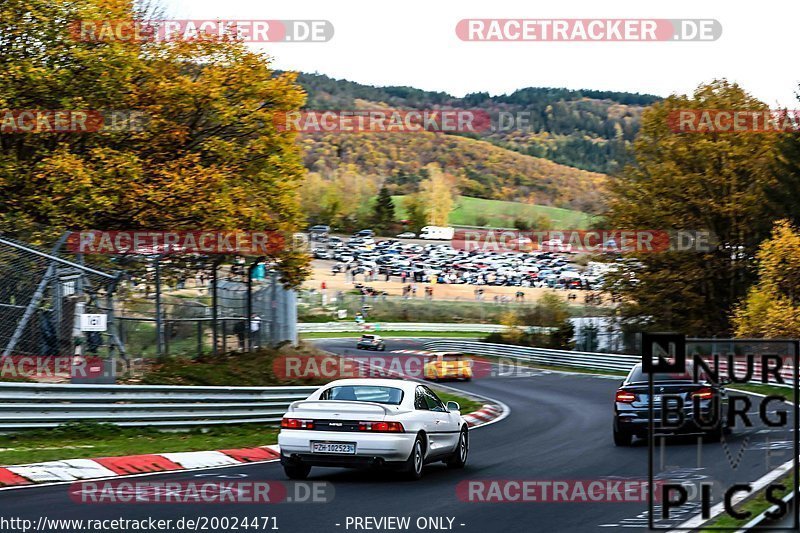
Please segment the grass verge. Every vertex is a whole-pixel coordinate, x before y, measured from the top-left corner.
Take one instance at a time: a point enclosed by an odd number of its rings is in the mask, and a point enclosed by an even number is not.
[[[733,507],[740,512],[750,512],[751,514],[745,520],[739,520],[725,514],[704,525],[700,532],[707,533],[714,531],[718,531],[723,528],[728,529],[732,531],[746,524],[763,512],[773,506],[774,504],[766,500],[766,491],[762,490],[755,496],[748,499]],[[778,490],[773,493],[773,497],[783,498],[791,488],[794,482],[794,475],[782,478],[781,483],[788,489],[783,491]]]
[[[513,227],[515,220],[520,219],[531,221],[539,217],[544,217],[551,221],[554,227],[586,228],[593,217],[585,212],[548,206],[508,201],[459,196],[455,206],[449,217],[450,224],[470,225],[475,226],[480,222],[490,227]],[[406,196],[393,196],[397,218],[408,218],[404,206]]]
[[[164,432],[149,428],[120,428],[112,425],[80,422],[73,424],[66,424],[55,429],[27,431],[0,436],[0,464],[9,465],[68,459],[105,457],[157,453],[199,451],[262,446],[277,443],[278,428],[259,424],[237,425],[196,429],[184,432]]]
[[[474,412],[481,409],[484,403],[482,402],[470,399],[454,394],[437,390],[436,394],[445,404],[449,401],[454,401],[460,404],[460,411],[462,415]]]

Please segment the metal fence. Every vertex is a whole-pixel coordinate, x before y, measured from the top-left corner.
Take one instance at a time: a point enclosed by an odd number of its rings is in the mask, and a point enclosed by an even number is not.
[[[140,258],[128,266],[125,282],[117,300],[119,309],[118,334],[129,350],[142,356],[163,356],[179,354],[196,355],[215,352],[246,351],[287,341],[296,344],[296,293],[281,286],[277,271],[262,263],[239,260],[226,264],[207,258],[196,257],[189,260],[163,256]]]
[[[566,351],[538,348],[455,340],[437,340],[424,343],[426,349],[440,351],[456,351],[480,355],[510,358],[525,361],[552,366],[558,366],[615,371],[626,373],[636,364],[641,362],[641,356],[635,355]]]
[[[578,368],[618,372],[624,375],[643,359],[640,355],[634,355],[588,352],[568,351],[469,341],[453,339],[455,340],[434,340],[424,343],[425,349],[439,351],[455,351],[471,354],[507,358],[550,366]],[[780,374],[783,382],[775,382],[770,375],[768,381],[769,385],[786,386],[794,382],[795,360],[798,350],[796,340],[745,339],[696,339],[686,339],[687,357],[699,357],[713,365],[713,354],[732,354],[758,356],[770,354],[783,356]],[[732,370],[738,375],[748,374],[747,366],[744,361],[734,360],[734,363],[718,362],[718,367],[728,373],[728,364],[732,364]],[[761,379],[756,370],[753,375]]]
[[[272,423],[279,421],[291,402],[306,398],[319,387],[290,386],[278,387],[203,387],[124,385],[88,385],[0,383],[0,431],[50,428],[71,422],[111,423],[120,426],[187,427],[225,424]]]
[[[35,247],[11,239],[0,237],[0,355],[71,356],[75,351],[75,339],[80,335],[77,322],[79,314],[111,311],[113,320],[113,295],[120,279],[120,274],[87,265],[80,256],[74,256],[63,253],[62,248],[66,239],[66,234],[50,250]],[[103,346],[111,353],[122,348],[118,340],[111,335],[92,334],[81,337],[84,342],[84,353],[98,353]]]
[[[298,323],[297,328],[299,333],[312,333],[355,332],[374,333],[379,334],[383,331],[404,331],[447,332],[451,331],[485,333],[500,332],[507,330],[509,326],[489,324],[441,323],[400,323],[396,322],[384,323],[367,323],[359,325],[353,322],[327,322],[323,323]],[[533,328],[535,330],[546,331],[552,328]]]
[[[93,257],[103,265],[91,264],[83,255],[67,252],[65,244],[70,234],[65,233],[56,244],[46,249],[0,236],[0,356],[69,356],[77,354],[130,358],[183,354],[196,356],[204,353],[235,350],[246,351],[287,341],[296,343],[296,294],[281,285],[277,272],[266,263],[238,258],[225,262],[223,257],[180,256],[176,255]],[[108,327],[104,332],[84,332],[79,328],[79,317],[84,314],[106,315]]]

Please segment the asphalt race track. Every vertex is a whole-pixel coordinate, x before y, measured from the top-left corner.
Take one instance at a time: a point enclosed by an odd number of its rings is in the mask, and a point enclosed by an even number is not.
[[[411,531],[418,531],[414,521],[419,517],[453,517],[452,530],[479,533],[527,531],[553,532],[606,531],[619,528],[636,531],[647,529],[647,503],[584,503],[473,503],[459,500],[455,487],[462,480],[545,480],[648,479],[648,446],[640,440],[631,448],[616,448],[612,441],[612,399],[619,382],[613,378],[532,370],[505,377],[498,376],[448,385],[503,401],[511,410],[510,416],[495,424],[473,430],[467,469],[450,471],[442,464],[429,465],[420,481],[407,483],[391,473],[314,468],[309,480],[331,482],[336,492],[332,503],[234,504],[80,504],[68,497],[69,484],[0,491],[0,514],[37,520],[42,515],[52,518],[152,518],[274,516],[279,530],[293,533],[367,530],[346,528],[347,517],[411,516]],[[769,450],[772,469],[790,459],[790,433],[784,429],[768,430],[758,420],[753,428],[739,429],[726,438],[726,444],[704,444],[699,458],[695,439],[680,439],[668,443],[663,454],[656,453],[656,472],[661,478],[716,481],[726,486],[734,482],[756,480],[767,473],[766,458]],[[211,479],[249,481],[286,479],[278,462],[195,472],[156,475],[144,478],[151,481]],[[319,340],[320,346],[335,353],[354,352],[354,339]],[[422,348],[417,340],[387,340],[387,350]],[[659,527],[676,526],[699,511],[698,503],[669,522],[658,522]]]

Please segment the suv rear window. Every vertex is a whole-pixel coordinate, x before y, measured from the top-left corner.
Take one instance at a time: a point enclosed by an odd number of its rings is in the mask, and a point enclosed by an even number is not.
[[[374,340],[374,336],[372,335],[362,335],[362,340]]]
[[[687,363],[687,369],[685,372],[675,373],[653,373],[653,382],[684,381],[693,381],[693,367]],[[633,371],[628,382],[648,382],[649,374],[644,373],[641,366],[637,366]],[[706,380],[707,376],[704,372],[700,371],[698,378],[701,380]]]

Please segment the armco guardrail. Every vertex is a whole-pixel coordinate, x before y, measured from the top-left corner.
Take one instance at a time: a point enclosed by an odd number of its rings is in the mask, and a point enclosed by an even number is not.
[[[437,340],[424,343],[426,349],[440,351],[457,351],[472,354],[507,358],[533,362],[546,365],[617,371],[621,373],[627,373],[633,366],[641,361],[641,356],[631,355],[568,351],[526,347],[459,340]]]
[[[298,323],[298,332],[313,332],[317,333],[334,332],[349,332],[360,333],[366,331],[379,333],[383,331],[428,331],[432,332],[451,331],[484,333],[501,332],[507,330],[508,326],[493,324],[459,323],[401,323],[371,322],[359,325],[352,322],[327,322],[323,323]],[[526,329],[532,332],[545,332],[556,329],[532,326]]]
[[[250,423],[272,423],[280,420],[291,402],[304,399],[318,387],[289,386],[273,387],[213,387],[126,385],[88,385],[0,383],[0,431],[51,428],[69,422],[83,421],[87,422],[110,423],[120,426],[182,427]]]
[[[508,327],[503,325],[483,324],[443,323],[368,323],[360,325],[350,322],[326,322],[324,323],[299,323],[297,331],[301,333],[308,332],[356,332],[371,331],[379,333],[383,331],[453,331],[487,333],[503,331]]]

